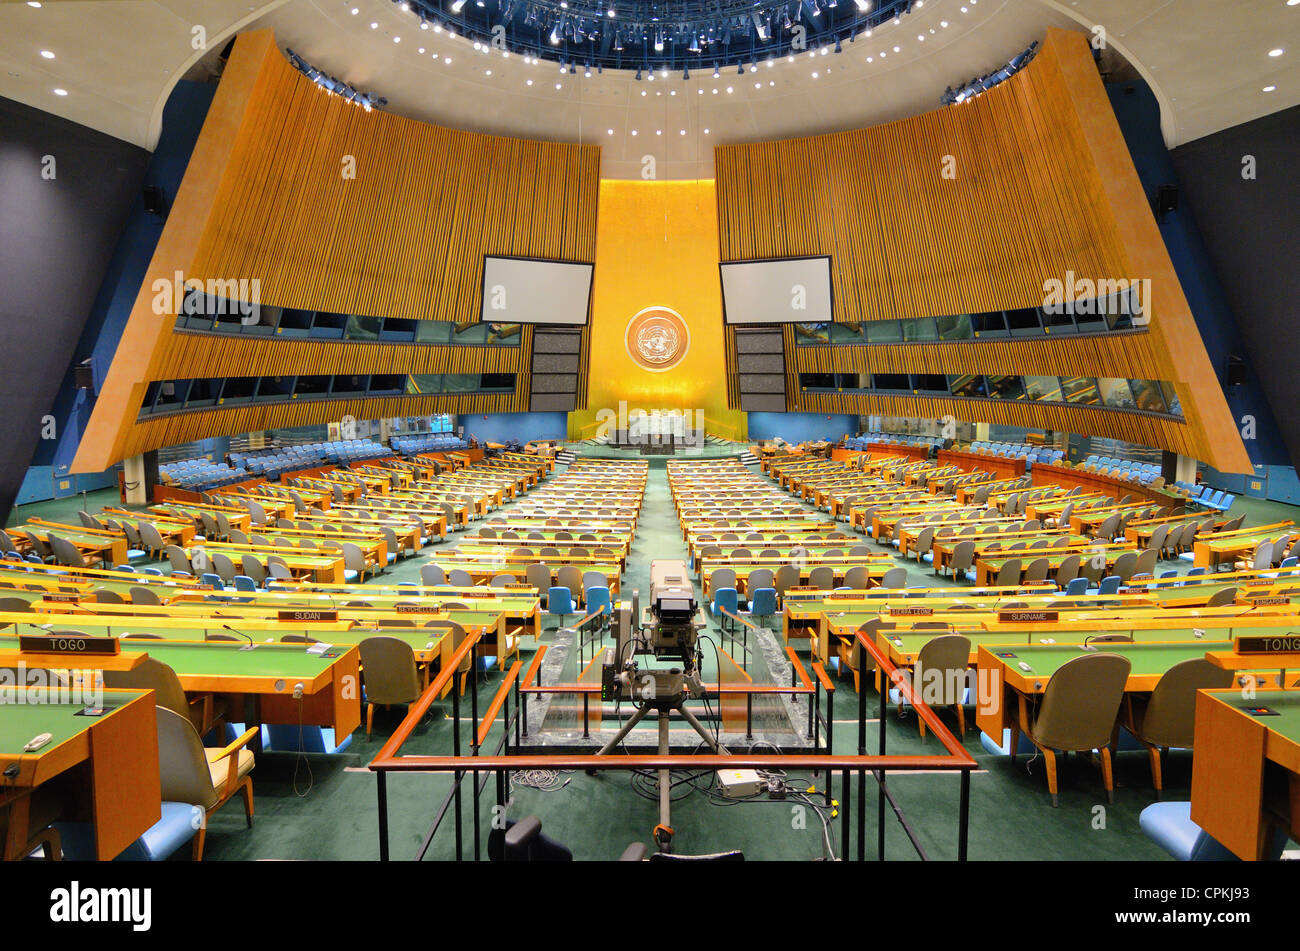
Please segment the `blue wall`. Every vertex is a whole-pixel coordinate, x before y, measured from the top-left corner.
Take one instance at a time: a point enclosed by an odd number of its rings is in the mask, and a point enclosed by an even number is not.
[[[1236,321],[1250,315],[1235,315],[1188,202],[1180,200],[1178,209],[1158,219],[1160,231],[1213,366],[1222,384],[1230,354],[1244,356],[1247,351]],[[1158,185],[1180,182],[1171,154],[1166,148],[1160,128],[1158,103],[1145,82],[1137,81],[1108,85],[1110,99],[1148,199],[1154,198]],[[1257,423],[1256,439],[1244,441],[1253,464],[1287,464],[1291,461],[1272,411],[1252,367],[1248,367],[1247,382],[1224,389],[1228,405],[1239,425],[1244,415],[1253,415]]]
[[[858,417],[854,415],[799,413],[772,413],[750,412],[747,416],[749,438],[753,440],[770,439],[778,436],[791,443],[815,440],[837,441],[843,436],[858,432]]]
[[[465,438],[474,435],[482,442],[507,442],[513,439],[523,443],[533,439],[548,439],[565,440],[567,436],[567,414],[563,412],[538,413],[464,414],[457,418],[456,425],[465,427]]]

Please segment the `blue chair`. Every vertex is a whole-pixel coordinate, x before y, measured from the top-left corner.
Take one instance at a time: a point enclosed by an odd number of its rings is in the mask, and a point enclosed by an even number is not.
[[[144,567],[139,569],[139,573],[160,577],[165,577],[164,573],[160,568],[154,567]]]
[[[220,576],[214,573],[204,573],[201,578],[202,583],[217,591],[225,590],[225,587]]]
[[[1114,575],[1101,578],[1099,587],[1091,592],[1102,595],[1116,594],[1121,586],[1122,581],[1119,576]]]
[[[1235,861],[1237,856],[1208,834],[1190,818],[1191,802],[1156,802],[1145,808],[1139,816],[1140,829],[1174,858],[1180,861]],[[1265,851],[1265,859],[1279,860],[1286,843],[1286,835],[1275,830]]]
[[[1089,582],[1087,577],[1080,576],[1073,579],[1068,583],[1065,593],[1070,596],[1076,596],[1087,595]]]
[[[188,803],[163,801],[161,805],[161,818],[115,858],[115,861],[164,861],[184,845],[192,840],[203,817],[203,809]],[[59,831],[64,858],[71,861],[95,861],[93,829],[90,823],[72,822],[56,822],[55,827]]]
[[[714,589],[712,600],[709,605],[709,614],[716,619],[721,615],[724,620],[719,622],[722,627],[726,627],[725,615],[720,614],[724,609],[734,614],[739,614],[738,594],[736,590],[730,587]]]
[[[591,586],[584,590],[585,612],[591,614],[597,611],[601,612],[601,627],[607,626],[612,616],[612,600],[608,586]]]
[[[560,626],[564,626],[564,621],[568,614],[577,613],[570,589],[563,586],[555,586],[548,589],[547,604],[547,614],[560,617]]]
[[[752,592],[747,611],[739,612],[742,616],[757,617],[771,617],[777,615],[777,591],[773,588],[760,588]]]
[[[1177,577],[1178,573],[1176,569],[1168,569],[1163,571],[1157,576],[1158,580]]]
[[[257,592],[258,590],[256,583],[251,577],[244,575],[236,575],[233,579],[233,583],[235,591],[250,592]]]

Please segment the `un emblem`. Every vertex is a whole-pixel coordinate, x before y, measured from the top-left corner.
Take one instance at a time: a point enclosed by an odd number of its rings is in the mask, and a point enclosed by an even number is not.
[[[690,341],[689,329],[681,316],[670,308],[653,306],[639,312],[628,322],[625,334],[625,346],[630,357],[642,368],[656,372],[666,371],[677,365],[689,351]]]

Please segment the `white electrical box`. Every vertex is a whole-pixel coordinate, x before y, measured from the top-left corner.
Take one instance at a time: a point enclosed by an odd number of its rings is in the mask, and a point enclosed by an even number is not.
[[[717,772],[720,789],[726,797],[735,799],[751,797],[758,794],[765,786],[760,779],[756,771],[749,769],[722,769]]]

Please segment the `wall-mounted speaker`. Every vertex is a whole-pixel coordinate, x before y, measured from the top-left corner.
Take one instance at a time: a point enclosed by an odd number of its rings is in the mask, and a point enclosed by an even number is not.
[[[1179,201],[1179,188],[1177,184],[1162,184],[1157,187],[1156,206],[1157,217],[1161,217],[1177,210]]]
[[[1231,354],[1228,358],[1225,377],[1225,384],[1229,386],[1238,386],[1244,384],[1247,380],[1247,370],[1246,365],[1243,359]]]
[[[143,190],[143,198],[144,208],[147,213],[165,219],[167,214],[165,193],[161,187],[155,186],[146,186]]]

